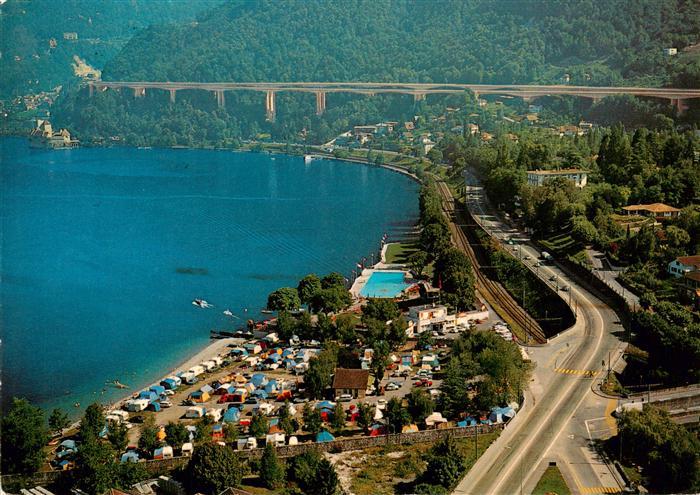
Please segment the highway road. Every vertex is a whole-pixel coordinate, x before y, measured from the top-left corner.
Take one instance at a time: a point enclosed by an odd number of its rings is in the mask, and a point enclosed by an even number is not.
[[[612,356],[619,357],[620,343],[611,331],[621,329],[616,314],[605,304],[576,283],[555,265],[542,265],[534,269],[543,278],[560,287],[565,286],[577,311],[576,325],[544,346],[527,350],[536,364],[531,385],[525,396],[525,403],[522,411],[507,427],[499,438],[479,460],[456,488],[454,494],[504,494],[529,493],[537,482],[546,461],[557,461],[575,493],[606,493],[620,489],[613,475],[591,447],[593,435],[588,433],[592,424],[596,438],[610,433],[614,425],[609,418],[610,402],[592,393],[592,382],[602,377],[603,365]],[[467,190],[469,206],[485,227],[501,240],[523,236],[491,214],[477,180],[471,178]],[[527,242],[516,246],[516,254],[533,268],[539,255],[538,251]]]

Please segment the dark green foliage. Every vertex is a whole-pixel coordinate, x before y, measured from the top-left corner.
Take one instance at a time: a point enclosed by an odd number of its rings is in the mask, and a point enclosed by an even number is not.
[[[205,494],[218,494],[226,488],[239,486],[246,470],[238,455],[230,447],[207,443],[196,448],[187,468],[186,480],[192,493],[199,491]]]
[[[110,488],[128,489],[134,484],[147,478],[149,474],[142,463],[121,463],[117,461],[115,452],[111,445],[89,435],[86,440],[80,444],[76,458],[76,471],[77,487],[90,494],[101,494]]]
[[[289,407],[290,406],[287,400],[284,405],[280,410],[278,414],[278,424],[280,428],[284,431],[287,436],[291,436],[298,430],[299,426],[298,421],[290,414]]]
[[[298,333],[298,325],[297,320],[286,311],[282,311],[278,313],[277,324],[277,331],[279,339],[288,340],[294,335]]]
[[[322,289],[320,278],[314,274],[310,274],[301,279],[297,287],[297,292],[302,303],[309,304],[313,300],[315,295]]]
[[[345,288],[345,279],[342,274],[336,272],[332,272],[325,276],[321,280],[321,286],[323,289],[340,288]]]
[[[394,397],[387,402],[385,414],[389,427],[389,433],[400,433],[403,427],[411,423],[411,416],[408,411],[403,405],[401,399]]]
[[[414,388],[406,397],[408,404],[407,408],[414,422],[417,423],[421,422],[434,411],[435,404],[430,395],[423,389],[418,389]]]
[[[308,395],[312,398],[318,399],[323,397],[326,390],[332,383],[332,375],[337,366],[338,350],[336,346],[327,347],[320,353],[309,361],[309,368],[304,375],[304,382],[306,389]]]
[[[269,422],[267,416],[258,411],[253,414],[250,425],[250,433],[254,436],[259,438],[264,436],[268,433],[269,429]]]
[[[410,255],[407,259],[407,263],[412,272],[418,277],[421,276],[428,262],[428,255],[425,251],[419,250]]]
[[[328,460],[324,459],[317,450],[312,450],[291,458],[289,465],[288,474],[288,478],[297,483],[303,492],[315,495],[335,495],[339,489],[339,483],[337,475],[333,466]]]
[[[40,468],[45,459],[46,455],[43,449],[48,441],[48,433],[44,424],[43,410],[33,406],[25,399],[14,398],[10,407],[5,411],[1,424],[1,432],[2,442],[0,442],[2,465],[2,472],[10,474],[31,474]]]
[[[424,473],[419,477],[419,481],[435,485],[439,485],[448,489],[452,488],[461,478],[466,471],[467,467],[467,462],[465,456],[459,449],[455,440],[450,437],[447,437],[440,440],[434,445],[429,454],[427,467]]]
[[[466,254],[455,248],[451,248],[447,250],[436,260],[435,267],[434,285],[441,287],[444,294],[443,301],[460,310],[468,309],[474,303],[474,284],[475,280],[471,264]]]
[[[160,447],[162,443],[158,439],[157,435],[159,431],[159,427],[155,426],[153,418],[149,418],[143,425],[141,429],[141,434],[139,438],[138,446],[152,456],[154,452],[154,450]],[[199,432],[199,424],[198,427],[198,434]]]
[[[128,430],[125,423],[112,421],[108,425],[107,439],[117,453],[122,452],[126,447],[128,443]]]
[[[102,406],[97,403],[93,403],[86,408],[84,415],[80,423],[80,434],[83,439],[87,439],[88,437],[97,438],[105,426],[106,422]]]
[[[335,313],[347,307],[351,302],[351,297],[347,289],[343,286],[334,286],[329,288],[325,288],[319,291],[313,298],[312,305],[314,309],[329,313]]]
[[[363,317],[363,322],[370,318],[384,322],[398,318],[400,314],[397,304],[394,300],[385,298],[370,298],[362,309]]]
[[[169,422],[165,427],[166,441],[169,445],[175,448],[180,448],[185,443],[189,441],[189,433],[184,424],[180,422]]]
[[[700,442],[694,433],[672,422],[667,413],[652,407],[646,407],[641,411],[628,411],[623,413],[618,420],[618,434],[617,441],[622,443],[617,447],[624,460],[633,462],[642,466],[645,474],[650,480],[649,490],[654,493],[685,493],[696,492],[700,484]]]
[[[337,402],[332,414],[331,425],[338,434],[345,428],[346,420],[346,415],[345,411],[341,402]]]
[[[356,419],[357,426],[364,430],[366,430],[372,425],[374,413],[373,409],[371,405],[367,403],[359,403],[357,409],[358,415]]]
[[[260,462],[260,466],[259,470],[260,478],[265,486],[270,489],[278,489],[282,484],[285,477],[285,471],[284,464],[280,461],[274,448],[272,445],[266,445]]]
[[[48,423],[50,430],[56,432],[60,432],[71,424],[67,414],[60,409],[56,408],[52,410],[50,417],[49,415]]]
[[[269,294],[267,301],[267,308],[271,310],[284,311],[296,311],[301,305],[299,295],[296,289],[287,287],[283,287]]]
[[[312,406],[308,402],[304,404],[303,413],[303,429],[315,436],[321,429],[323,423],[320,411]]]

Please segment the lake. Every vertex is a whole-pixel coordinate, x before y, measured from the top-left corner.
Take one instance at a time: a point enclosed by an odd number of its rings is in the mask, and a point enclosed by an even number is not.
[[[21,395],[46,408],[60,406],[77,415],[91,401],[111,402],[125,393],[104,384],[117,379],[134,389],[152,382],[208,343],[210,329],[233,329],[249,318],[259,318],[268,293],[281,286],[294,286],[304,274],[338,271],[349,277],[359,258],[378,251],[382,235],[387,232],[391,241],[404,234],[418,219],[417,183],[385,169],[331,160],[317,160],[305,165],[302,157],[209,150],[94,148],[67,150],[34,150],[25,139],[5,138],[0,139],[2,258],[2,399]],[[193,307],[192,299],[201,297],[215,306],[211,310]],[[230,319],[221,313],[228,308],[239,318]],[[71,406],[80,401],[80,411]]]

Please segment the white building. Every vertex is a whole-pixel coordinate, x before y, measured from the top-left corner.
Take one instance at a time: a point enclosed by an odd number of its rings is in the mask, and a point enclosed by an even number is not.
[[[412,335],[419,334],[425,331],[453,332],[462,329],[466,329],[471,321],[479,320],[488,318],[488,311],[483,309],[476,311],[464,312],[449,314],[446,306],[442,305],[424,305],[409,308],[407,334]]]
[[[542,185],[549,180],[557,178],[564,178],[570,180],[572,180],[577,187],[582,188],[587,185],[587,172],[579,169],[562,169],[560,170],[537,170],[527,171],[527,178],[528,184],[538,187]]]
[[[677,258],[669,264],[667,269],[668,273],[677,278],[683,277],[685,274],[695,271],[700,270],[700,255],[696,255],[692,256],[686,256]]]

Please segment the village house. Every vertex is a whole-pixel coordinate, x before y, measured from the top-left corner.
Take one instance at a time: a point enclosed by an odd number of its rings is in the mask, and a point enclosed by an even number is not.
[[[430,304],[428,305],[416,306],[409,308],[407,334],[411,336],[422,333],[426,331],[447,332],[452,332],[467,328],[471,322],[488,318],[488,312],[484,306],[475,311],[454,313],[450,314],[446,306]]]
[[[625,206],[621,209],[628,215],[637,214],[656,218],[657,220],[662,219],[675,218],[680,216],[680,209],[661,203],[654,203],[652,204],[641,204]]]
[[[563,178],[572,180],[577,187],[582,188],[586,186],[587,182],[587,172],[579,169],[561,169],[559,170],[535,170],[527,171],[527,178],[528,184],[537,187],[541,186],[548,181],[557,178]]]
[[[700,253],[699,255],[678,257],[668,264],[667,272],[671,275],[678,278],[685,276],[685,274],[693,272],[700,271]]]
[[[369,380],[369,370],[360,369],[336,368],[332,386],[336,400],[342,395],[350,395],[354,398],[364,398]]]

